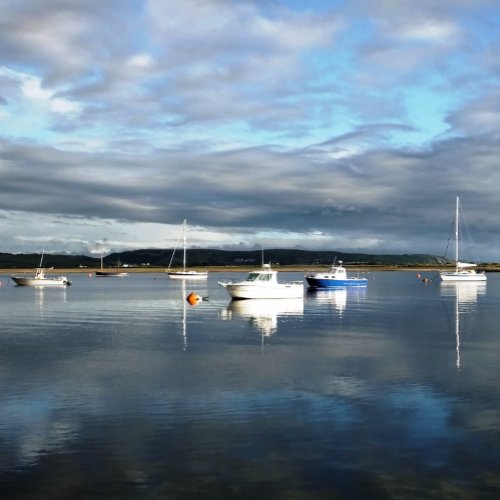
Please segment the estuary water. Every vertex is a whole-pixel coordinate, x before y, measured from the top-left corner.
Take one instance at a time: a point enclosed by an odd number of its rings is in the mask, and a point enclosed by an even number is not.
[[[74,284],[66,289],[39,289],[13,286],[6,276],[0,276],[0,487],[1,499],[144,499],[385,499],[389,498],[442,499],[497,499],[500,493],[500,274],[488,274],[488,283],[442,285],[438,279],[425,283],[412,272],[368,272],[368,287],[306,293],[304,300],[232,301],[216,281],[244,276],[236,273],[210,273],[207,283],[169,281],[164,274],[133,274],[126,278],[95,278],[83,273],[70,276]],[[191,290],[207,298],[193,307],[184,299]],[[299,273],[280,273],[280,281],[303,278]]]

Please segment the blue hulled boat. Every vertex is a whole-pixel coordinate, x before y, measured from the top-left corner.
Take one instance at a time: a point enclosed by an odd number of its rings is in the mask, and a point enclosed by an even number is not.
[[[342,261],[339,261],[339,265],[335,265],[335,262],[327,272],[312,273],[305,276],[305,278],[309,286],[314,289],[321,289],[348,286],[366,286],[368,282],[367,278],[361,277],[348,277],[346,270],[342,265]]]

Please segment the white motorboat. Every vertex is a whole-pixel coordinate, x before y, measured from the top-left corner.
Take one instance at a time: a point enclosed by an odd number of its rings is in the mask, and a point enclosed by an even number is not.
[[[65,276],[51,277],[45,275],[44,268],[42,267],[43,257],[43,253],[38,267],[35,271],[35,276],[11,276],[11,279],[19,286],[67,286],[71,285],[71,281]]]
[[[462,281],[486,281],[487,279],[486,274],[475,269],[478,265],[474,263],[461,262],[459,253],[461,246],[460,241],[461,243],[462,236],[460,228],[460,203],[458,195],[456,198],[455,229],[455,271],[444,271],[440,272],[440,279],[443,281],[449,281],[453,282]]]
[[[208,271],[199,271],[187,269],[186,264],[187,261],[186,256],[186,250],[187,244],[186,231],[187,221],[186,218],[183,222],[183,231],[182,235],[183,239],[183,265],[182,270],[175,271],[170,270],[173,259],[175,254],[176,248],[174,248],[170,262],[166,272],[170,279],[181,279],[198,280],[202,280],[207,279],[208,275]]]
[[[304,294],[304,287],[302,281],[295,281],[284,283],[279,283],[277,277],[278,272],[271,269],[270,264],[264,264],[261,270],[250,271],[246,279],[236,282],[219,282],[220,285],[226,289],[232,299],[281,299],[302,298]]]

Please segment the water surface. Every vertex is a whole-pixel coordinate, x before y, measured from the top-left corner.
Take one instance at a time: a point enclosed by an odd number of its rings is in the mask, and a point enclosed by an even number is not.
[[[486,284],[441,285],[437,280],[425,284],[411,272],[368,273],[368,287],[306,293],[304,300],[232,302],[216,281],[236,276],[212,272],[207,283],[182,283],[158,274],[134,274],[126,278],[90,278],[86,274],[72,275],[73,285],[66,289],[39,289],[11,286],[6,276],[0,277],[0,489],[3,498],[260,498],[264,499],[401,498],[498,498],[500,491],[500,357],[499,324],[500,275],[490,274]],[[184,299],[191,290],[208,299],[192,307]],[[298,273],[283,273],[281,280],[302,278]]]

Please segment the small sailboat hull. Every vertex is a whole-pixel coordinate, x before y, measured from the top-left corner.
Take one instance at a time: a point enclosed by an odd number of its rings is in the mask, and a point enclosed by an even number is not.
[[[127,277],[129,274],[126,272],[116,272],[96,271],[95,276],[98,277]]]
[[[167,272],[170,279],[187,280],[204,280],[208,278],[208,272],[186,271],[179,271],[177,272],[173,271]]]
[[[441,272],[440,277],[441,281],[446,282],[470,282],[487,281],[487,276],[483,273],[479,273],[475,271],[469,272],[468,271],[462,272]]]

